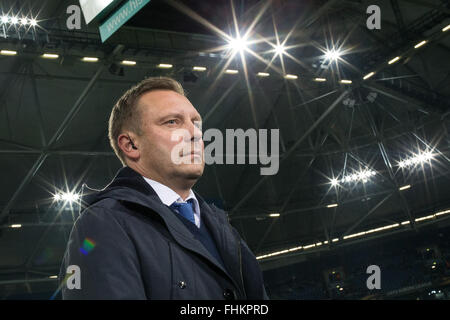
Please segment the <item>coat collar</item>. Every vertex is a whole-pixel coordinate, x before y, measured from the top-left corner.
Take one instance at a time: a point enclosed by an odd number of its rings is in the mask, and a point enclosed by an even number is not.
[[[201,243],[175,215],[175,214],[167,205],[163,204],[158,196],[151,186],[147,183],[141,175],[129,167],[123,167],[119,171],[111,183],[101,190],[95,190],[89,189],[86,195],[83,195],[82,204],[87,207],[105,198],[112,198],[120,201],[129,202],[148,208],[162,218],[170,233],[179,244],[184,247],[199,254],[208,260],[225,273],[226,276],[234,283],[237,288],[242,288],[240,279],[239,250],[240,244],[236,238],[232,233],[232,230],[226,232],[226,225],[229,224],[224,213],[215,207],[211,208],[200,195],[195,192],[195,195],[199,203],[202,220],[208,228],[221,254],[227,269],[224,269]]]

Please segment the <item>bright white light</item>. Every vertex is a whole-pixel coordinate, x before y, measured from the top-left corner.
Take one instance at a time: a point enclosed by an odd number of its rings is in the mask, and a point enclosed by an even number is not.
[[[278,213],[273,213],[268,215],[271,217],[278,217],[281,215]]]
[[[238,70],[228,69],[225,71],[225,73],[230,74],[237,74],[238,72]]]
[[[334,178],[334,179],[331,180],[332,187],[333,186],[339,185],[338,184],[338,180]]]
[[[22,25],[26,25],[28,22],[27,18],[23,18],[21,19],[20,20],[20,21]]]
[[[412,186],[409,185],[406,185],[399,188],[400,191],[408,189]]]
[[[264,72],[258,72],[257,76],[262,77],[267,77],[271,74]]]
[[[30,25],[32,26],[36,26],[37,25],[37,21],[34,19],[30,19]]]
[[[331,50],[327,50],[327,52],[325,54],[326,59],[333,61],[337,60],[340,56],[341,55],[340,51],[337,51],[333,49]]]
[[[331,204],[326,206],[328,207],[326,208],[331,208],[336,207],[339,205],[337,204]]]
[[[136,65],[136,61],[124,60],[121,62],[123,65],[127,65],[132,66]]]
[[[389,61],[388,64],[392,64],[399,60],[401,58],[398,56],[394,58]]]
[[[229,42],[229,46],[233,51],[238,52],[242,52],[247,49],[247,45],[248,45],[247,41],[246,41],[239,36],[239,37],[235,39],[231,39]]]
[[[375,171],[371,170],[362,170],[364,171],[357,172],[342,178],[341,181],[342,183],[347,182],[355,182],[359,180],[365,183],[366,182],[367,182],[370,177],[375,175],[376,173]]]
[[[160,68],[171,68],[174,66],[171,64],[161,63],[157,66]]]
[[[10,22],[11,20],[11,24],[17,24],[19,21],[17,17],[11,17]]]
[[[54,196],[54,200],[57,201],[75,202],[75,201],[79,200],[80,197],[79,194],[74,193],[70,192],[66,192],[68,193],[64,193],[56,194]]]
[[[299,77],[297,75],[287,74],[285,76],[286,79],[296,79]]]
[[[424,40],[414,46],[415,50],[416,49],[422,46],[428,42],[425,40]]]
[[[364,76],[363,79],[365,80],[371,77],[375,74],[374,72],[370,72],[370,73]]]
[[[275,47],[275,51],[276,55],[281,55],[285,53],[285,49],[284,46],[280,45],[276,45]]]
[[[7,16],[2,16],[1,18],[1,22],[5,24],[9,21],[9,17]]]
[[[319,82],[324,82],[327,80],[324,78],[315,78],[314,81]]]
[[[5,55],[12,56],[17,54],[17,51],[7,50],[1,50],[0,53],[1,55]]]
[[[410,158],[402,161],[398,162],[398,164],[400,168],[404,168],[411,165],[417,165],[423,163],[424,163],[433,159],[433,155],[430,151],[426,151],[426,152],[421,153]]]
[[[12,228],[20,228],[23,226],[20,224],[13,224],[9,226]]]
[[[87,62],[97,62],[99,59],[96,57],[83,57],[82,61]]]
[[[353,82],[350,80],[343,79],[339,82],[341,83],[346,84],[350,84]]]
[[[56,59],[60,56],[58,54],[45,53],[41,56],[44,58],[51,59]]]
[[[48,277],[51,279],[56,279],[59,277],[57,275],[53,275]]]
[[[442,32],[445,32],[450,29],[450,24],[448,25],[442,29]]]
[[[202,71],[200,72],[206,71],[207,68],[206,67],[198,66],[194,66],[193,69],[195,71]]]

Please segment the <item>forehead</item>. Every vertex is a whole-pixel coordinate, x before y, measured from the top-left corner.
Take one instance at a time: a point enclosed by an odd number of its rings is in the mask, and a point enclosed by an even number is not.
[[[155,117],[163,117],[166,115],[173,113],[182,114],[188,116],[200,116],[196,109],[186,97],[174,91],[168,90],[156,90],[145,93],[139,98],[138,102],[138,106],[139,110],[147,115]]]

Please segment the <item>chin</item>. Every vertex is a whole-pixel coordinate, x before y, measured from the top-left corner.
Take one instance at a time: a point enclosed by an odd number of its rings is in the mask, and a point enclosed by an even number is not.
[[[203,174],[204,169],[204,165],[202,164],[198,164],[194,165],[188,165],[188,168],[183,168],[183,174],[186,178],[191,179],[199,179]]]

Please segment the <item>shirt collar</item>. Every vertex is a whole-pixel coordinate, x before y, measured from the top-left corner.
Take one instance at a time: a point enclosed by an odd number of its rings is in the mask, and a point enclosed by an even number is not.
[[[151,186],[156,193],[160,199],[165,205],[170,206],[175,202],[185,202],[190,199],[193,199],[194,205],[194,216],[197,224],[200,220],[200,210],[199,203],[192,189],[190,189],[190,192],[187,198],[184,200],[174,191],[170,188],[154,180],[144,177],[143,177],[146,182]]]

